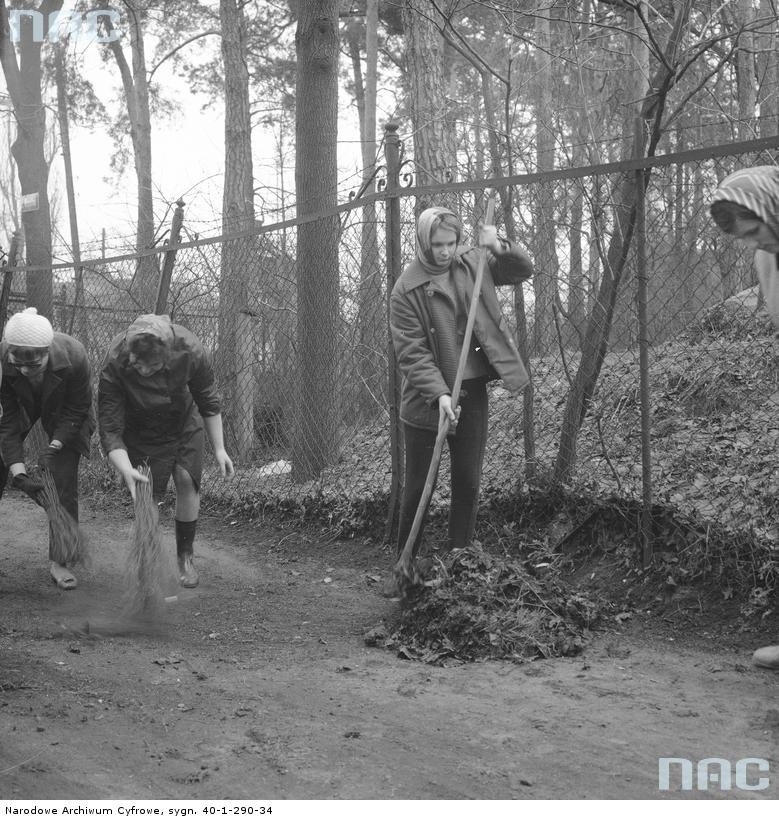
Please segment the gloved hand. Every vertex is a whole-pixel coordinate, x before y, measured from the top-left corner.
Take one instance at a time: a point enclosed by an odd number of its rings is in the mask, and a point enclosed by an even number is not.
[[[37,504],[42,507],[44,506],[43,495],[44,491],[44,487],[42,483],[31,478],[27,474],[21,473],[15,476],[12,481],[12,486],[22,491],[26,494]]]
[[[38,462],[39,466],[43,469],[48,469],[51,473],[52,469],[52,462],[54,458],[61,450],[61,448],[49,445],[40,451]]]

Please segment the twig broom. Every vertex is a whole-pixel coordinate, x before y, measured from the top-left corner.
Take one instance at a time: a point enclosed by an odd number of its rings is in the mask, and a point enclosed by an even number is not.
[[[47,469],[42,469],[41,473],[43,488],[41,495],[41,503],[49,520],[51,539],[50,559],[63,566],[69,566],[79,563],[86,563],[87,555],[87,543],[76,520],[62,506],[51,472]]]
[[[135,486],[135,515],[131,531],[125,575],[126,586],[124,615],[131,618],[151,618],[160,614],[164,608],[165,596],[165,585],[170,573],[169,567],[165,560],[159,530],[159,514],[157,505],[153,497],[151,470],[142,464],[137,470],[149,479],[148,483],[137,482]]]

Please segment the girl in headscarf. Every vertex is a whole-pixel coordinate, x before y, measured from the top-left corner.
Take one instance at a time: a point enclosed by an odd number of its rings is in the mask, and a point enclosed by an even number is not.
[[[752,168],[739,170],[726,177],[714,193],[710,211],[713,219],[720,229],[732,236],[743,245],[755,251],[754,261],[766,308],[776,329],[779,330],[779,166],[757,166]],[[779,645],[761,647],[754,652],[753,661],[758,666],[779,670]]]
[[[196,587],[200,579],[193,563],[194,541],[198,519],[205,430],[211,442],[214,456],[223,476],[231,477],[234,471],[232,462],[224,447],[220,398],[216,391],[212,365],[200,341],[186,328],[172,322],[167,316],[148,314],[140,317],[110,344],[100,376],[98,396],[98,413],[101,442],[112,465],[124,480],[134,498],[136,482],[148,480],[136,469],[142,463],[148,463],[152,476],[152,491],[155,498],[162,499],[172,474],[176,492],[175,532],[180,583],[185,587]]]
[[[409,535],[430,464],[440,419],[446,418],[450,425],[448,440],[451,459],[451,496],[448,549],[468,546],[474,533],[488,420],[487,382],[500,378],[507,389],[517,395],[530,380],[501,311],[494,286],[517,285],[531,276],[534,270],[528,254],[517,245],[499,237],[494,226],[481,226],[478,244],[488,250],[487,262],[458,407],[452,407],[452,394],[480,252],[479,248],[461,246],[462,222],[452,211],[437,206],[424,211],[417,221],[417,256],[398,279],[391,296],[391,330],[397,361],[403,378],[400,414],[405,442],[405,479],[400,511],[397,551],[400,555]],[[422,532],[413,549],[416,557]]]
[[[748,248],[755,250],[755,266],[766,308],[775,327],[779,330],[779,166],[757,166],[752,168],[739,170],[726,177],[714,193],[710,210],[713,219],[719,228]]]

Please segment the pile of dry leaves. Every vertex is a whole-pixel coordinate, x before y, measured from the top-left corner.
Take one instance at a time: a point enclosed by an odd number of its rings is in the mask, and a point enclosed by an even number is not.
[[[373,633],[365,638],[368,643],[379,644],[396,651],[403,656],[431,663],[441,663],[448,659],[467,661],[498,658],[519,661],[541,657],[570,656],[579,653],[587,642],[590,629],[604,613],[604,607],[568,589],[560,582],[554,569],[549,566],[527,564],[514,557],[491,555],[477,544],[466,549],[456,550],[437,563],[430,579],[417,597],[403,608],[394,629],[387,635]]]

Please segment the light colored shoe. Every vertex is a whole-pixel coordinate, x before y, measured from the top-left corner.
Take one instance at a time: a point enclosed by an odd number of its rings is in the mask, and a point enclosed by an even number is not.
[[[194,588],[198,586],[199,582],[199,576],[193,564],[193,558],[191,554],[178,555],[178,565],[180,577],[180,586],[187,588]]]
[[[59,588],[63,590],[71,590],[76,588],[77,584],[77,580],[71,571],[65,567],[51,560],[50,565],[50,575]]]
[[[779,670],[779,645],[775,645],[758,648],[753,655],[753,664],[760,667]]]

